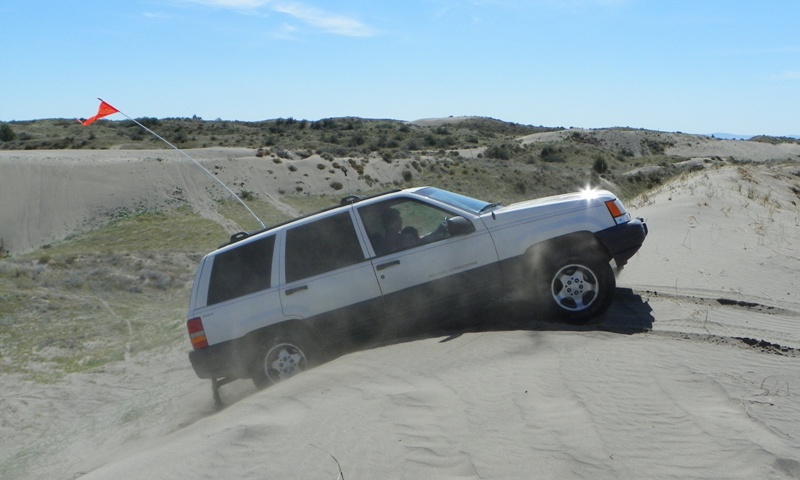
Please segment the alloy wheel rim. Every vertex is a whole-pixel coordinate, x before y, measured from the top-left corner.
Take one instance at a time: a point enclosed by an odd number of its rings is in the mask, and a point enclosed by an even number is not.
[[[559,306],[564,309],[573,312],[579,312],[588,309],[598,299],[599,285],[597,277],[592,270],[583,265],[577,264],[571,264],[561,268],[554,276],[551,285],[551,292],[554,299]]]

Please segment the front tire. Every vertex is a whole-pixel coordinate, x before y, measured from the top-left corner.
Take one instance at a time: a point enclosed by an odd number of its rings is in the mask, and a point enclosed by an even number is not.
[[[260,389],[290,378],[311,368],[319,362],[319,349],[311,338],[298,332],[280,333],[266,341],[259,347],[253,361],[252,379],[256,387]]]
[[[538,288],[540,299],[547,311],[560,319],[575,323],[580,323],[606,312],[612,302],[616,284],[614,273],[608,261],[596,256],[582,256],[574,254],[567,254],[558,256],[549,262]]]

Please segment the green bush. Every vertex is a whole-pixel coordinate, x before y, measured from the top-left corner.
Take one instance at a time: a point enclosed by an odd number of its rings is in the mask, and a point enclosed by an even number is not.
[[[16,135],[12,128],[7,124],[2,124],[0,127],[0,141],[5,142],[12,141],[16,139]]]
[[[553,146],[549,145],[543,148],[540,154],[541,158],[546,162],[551,163],[563,163],[567,160],[562,154],[562,150]]]
[[[502,160],[509,160],[516,155],[521,148],[517,145],[506,143],[489,146],[485,152],[485,157],[492,158]]]
[[[608,164],[606,160],[601,156],[597,156],[593,164],[593,170],[599,174],[604,173],[608,171]]]

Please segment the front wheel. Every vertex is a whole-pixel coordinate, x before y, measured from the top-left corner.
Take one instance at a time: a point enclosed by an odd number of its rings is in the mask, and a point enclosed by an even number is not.
[[[314,366],[318,361],[319,350],[315,342],[306,336],[298,333],[291,333],[287,334],[281,333],[264,342],[259,348],[253,363],[252,380],[257,388],[264,388],[268,386],[290,378]]]
[[[583,322],[605,312],[610,306],[616,286],[615,276],[609,263],[601,259],[585,258],[574,255],[562,255],[552,260],[549,264],[544,276],[539,284],[540,300],[549,311],[559,318],[573,322]]]

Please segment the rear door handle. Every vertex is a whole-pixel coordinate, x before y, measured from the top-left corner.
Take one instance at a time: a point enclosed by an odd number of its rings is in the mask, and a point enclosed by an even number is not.
[[[377,265],[376,270],[380,271],[387,268],[400,264],[400,259],[396,260]]]
[[[304,290],[308,290],[308,285],[304,285],[292,288],[286,290],[285,293],[287,296]]]

